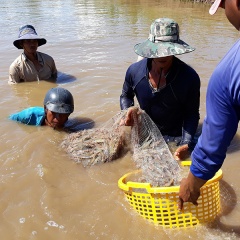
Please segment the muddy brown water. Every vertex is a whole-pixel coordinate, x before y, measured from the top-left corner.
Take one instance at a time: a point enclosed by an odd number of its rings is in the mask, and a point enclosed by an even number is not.
[[[229,149],[223,168],[224,175],[222,183],[223,193],[222,199],[223,213],[212,225],[195,227],[190,229],[168,230],[148,222],[140,216],[131,208],[117,184],[118,178],[135,168],[130,153],[114,162],[87,168],[73,162],[59,146],[66,133],[58,132],[46,127],[31,127],[9,121],[7,115],[31,106],[41,106],[46,92],[50,87],[61,86],[71,91],[75,100],[75,111],[71,117],[79,119],[79,128],[96,127],[100,126],[119,111],[119,96],[127,67],[137,59],[132,47],[147,38],[151,22],[158,17],[169,17],[175,19],[180,25],[180,38],[196,48],[194,52],[179,57],[196,69],[201,78],[201,122],[205,114],[205,95],[209,78],[214,68],[230,47],[238,39],[239,34],[226,19],[222,9],[214,17],[208,14],[209,5],[185,1],[163,0],[133,0],[129,1],[117,0],[113,1],[101,0],[58,0],[54,1],[28,0],[1,0],[0,19],[0,48],[1,52],[0,65],[0,102],[1,106],[0,129],[1,141],[0,150],[0,239],[66,239],[70,240],[77,239],[200,239],[238,239],[240,232],[239,217],[240,219],[239,202],[240,193],[238,172],[240,168],[239,156],[240,148],[238,132]],[[13,87],[7,84],[9,64],[22,52],[12,45],[18,34],[18,28],[25,23],[34,25],[39,35],[47,39],[48,43],[38,49],[54,57],[60,78],[56,84],[45,82],[24,83]]]

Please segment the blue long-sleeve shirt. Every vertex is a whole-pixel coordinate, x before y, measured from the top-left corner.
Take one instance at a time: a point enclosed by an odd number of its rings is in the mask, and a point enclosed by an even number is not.
[[[40,126],[42,125],[45,118],[44,108],[42,107],[31,107],[26,109],[25,109],[19,112],[13,114],[9,116],[9,119],[19,122],[20,122],[27,125],[31,125]]]
[[[207,92],[206,101],[206,116],[203,123],[202,134],[198,140],[198,142],[192,154],[192,163],[190,170],[194,175],[202,179],[208,180],[214,176],[216,172],[220,169],[226,156],[227,149],[237,130],[240,117],[240,41],[239,39],[220,62],[214,71],[210,79]]]
[[[151,68],[151,59],[144,59],[131,65],[127,70],[121,96],[120,97],[120,105],[122,110],[134,105],[134,97],[136,96],[141,109],[143,109],[148,114],[158,127],[163,135],[175,136],[182,136],[182,143],[189,143],[192,139],[196,131],[199,121],[200,84],[200,80],[198,74],[189,66],[177,58],[174,57],[172,66],[166,79],[166,87],[155,93],[153,93],[148,80],[149,72]]]

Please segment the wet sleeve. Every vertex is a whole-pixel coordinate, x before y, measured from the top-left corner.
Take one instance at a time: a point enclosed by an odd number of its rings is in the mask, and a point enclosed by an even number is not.
[[[52,79],[57,79],[57,69],[55,63],[54,59],[53,61],[52,59],[52,69],[51,67],[52,71]]]
[[[192,83],[191,88],[190,92],[189,90],[188,100],[185,106],[184,122],[182,132],[182,138],[181,145],[186,143],[193,148],[195,144],[193,143],[195,134],[198,126],[200,117],[199,113],[200,99],[200,79],[199,77],[196,73],[195,76],[191,79],[188,80]]]
[[[24,124],[28,124],[30,116],[29,117],[29,113],[28,109],[25,109],[21,111],[13,114],[9,116],[9,119],[12,120],[23,123]]]
[[[14,63],[13,62],[10,66],[9,71],[9,77],[8,84],[10,84],[10,85],[19,83],[21,81],[20,76],[20,70],[18,66]]]
[[[48,80],[52,81],[56,81],[57,77],[57,70],[56,65],[54,59],[50,56],[46,54],[42,55],[45,56],[45,60],[51,72],[51,75]]]
[[[126,109],[134,105],[134,98],[135,94],[133,88],[132,79],[131,68],[128,68],[127,72],[126,73],[124,84],[123,83],[122,93],[120,97],[120,104],[121,110]]]
[[[238,123],[239,115],[235,106],[232,100],[232,96],[227,86],[223,86],[224,82],[229,83],[226,80],[221,82],[219,76],[215,76],[215,81],[210,81],[208,86],[206,103],[207,113],[203,123],[202,133],[194,150],[191,155],[192,159],[192,164],[190,168],[191,172],[196,176],[202,179],[208,180],[214,176],[216,172],[220,169],[226,156],[227,149],[236,132],[238,127]],[[237,96],[239,94],[239,87],[233,91],[235,91]],[[239,96],[235,97],[239,99]]]
[[[40,107],[31,107],[26,109],[25,109],[17,113],[13,114],[9,116],[9,119],[12,120],[23,123],[23,124],[30,125],[39,126],[41,125],[44,118],[44,108]]]

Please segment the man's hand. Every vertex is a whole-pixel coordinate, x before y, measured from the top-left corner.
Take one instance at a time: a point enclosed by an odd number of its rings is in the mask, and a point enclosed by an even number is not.
[[[207,180],[204,180],[199,178],[195,176],[190,172],[187,178],[182,179],[180,186],[179,197],[179,202],[178,206],[179,210],[182,210],[183,208],[183,203],[186,202],[191,202],[195,205],[197,206],[198,205],[197,200],[199,198],[200,194],[200,188],[205,184]]]
[[[132,106],[134,107],[129,107],[127,112],[125,118],[121,120],[120,125],[131,126],[135,125],[134,124],[134,114],[138,115],[138,114],[142,113],[141,112],[138,107]]]
[[[183,160],[191,156],[190,155],[188,144],[184,144],[186,145],[183,145],[177,148],[174,154],[174,158],[177,160]]]

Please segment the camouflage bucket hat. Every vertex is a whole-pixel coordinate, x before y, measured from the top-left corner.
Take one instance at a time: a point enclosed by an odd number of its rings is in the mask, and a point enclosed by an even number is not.
[[[153,58],[164,57],[174,55],[178,55],[191,52],[196,50],[183,41],[179,39],[179,27],[177,23],[173,20],[168,18],[158,18],[151,24],[149,36],[147,40],[141,43],[135,45],[134,48],[135,53],[143,57],[148,58]]]

